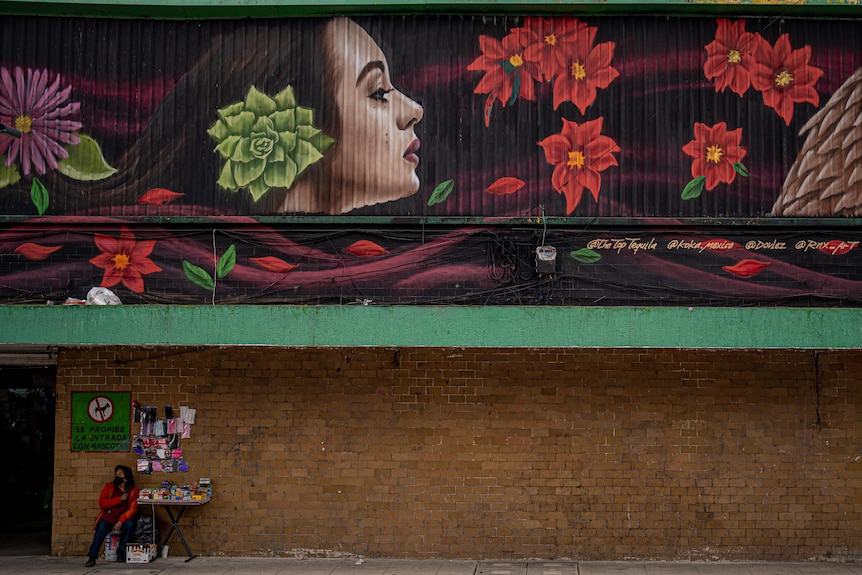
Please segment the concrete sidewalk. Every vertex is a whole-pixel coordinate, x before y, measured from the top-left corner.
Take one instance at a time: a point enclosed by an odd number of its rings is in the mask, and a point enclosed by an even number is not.
[[[182,557],[160,558],[149,564],[123,564],[101,560],[92,568],[85,568],[86,557],[9,556],[0,558],[0,575],[68,575],[72,574],[187,575],[862,575],[862,564],[809,562],[798,563],[724,562],[640,562],[542,561],[407,560],[395,559],[361,559],[236,558],[198,557],[188,562]]]

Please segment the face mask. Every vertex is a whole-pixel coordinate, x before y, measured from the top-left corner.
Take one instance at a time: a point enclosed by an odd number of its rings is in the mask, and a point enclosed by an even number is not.
[[[113,482],[114,484],[115,485],[119,487],[125,481],[123,478],[119,477],[115,477]]]

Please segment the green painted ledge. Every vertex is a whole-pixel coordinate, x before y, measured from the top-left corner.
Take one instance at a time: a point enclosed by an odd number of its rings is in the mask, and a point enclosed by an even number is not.
[[[540,347],[768,348],[833,349],[862,348],[862,309],[772,308],[487,307],[358,306],[139,306],[0,306],[0,344],[91,345],[261,345],[300,347],[337,346]]]
[[[860,8],[858,0],[559,0],[422,0],[418,1],[396,0],[303,0],[287,2],[280,0],[0,0],[0,14],[21,15],[129,18],[186,19],[309,16],[340,14],[350,15],[369,13],[586,13],[672,13],[692,15],[717,14],[759,14],[780,17],[851,17],[859,15]]]

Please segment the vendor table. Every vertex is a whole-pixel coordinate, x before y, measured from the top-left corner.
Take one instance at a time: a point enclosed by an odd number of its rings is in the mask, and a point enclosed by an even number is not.
[[[195,500],[176,500],[138,499],[138,505],[151,505],[155,514],[155,507],[163,507],[167,513],[172,523],[171,527],[157,548],[157,556],[161,556],[162,549],[164,548],[174,531],[178,534],[188,556],[187,562],[195,558],[186,541],[179,526],[180,521],[188,507],[196,507],[208,503],[210,498]],[[172,508],[178,508],[178,513],[174,515]]]

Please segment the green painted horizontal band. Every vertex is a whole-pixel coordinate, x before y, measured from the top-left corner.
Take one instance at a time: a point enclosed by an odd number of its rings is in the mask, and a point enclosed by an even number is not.
[[[297,347],[341,346],[470,347],[640,347],[665,348],[782,348],[837,349],[862,348],[862,309],[780,308],[654,308],[554,307],[290,306],[141,306],[0,306],[0,344],[93,345],[265,345]]]
[[[855,0],[647,0],[584,0],[570,1],[528,0],[428,0],[417,2],[400,0],[307,0],[296,2],[277,0],[146,0],[0,0],[0,14],[21,15],[185,19],[308,16],[339,14],[382,13],[632,13],[654,12],[695,15],[714,14],[767,14],[785,17],[843,17],[859,15],[859,6]]]

